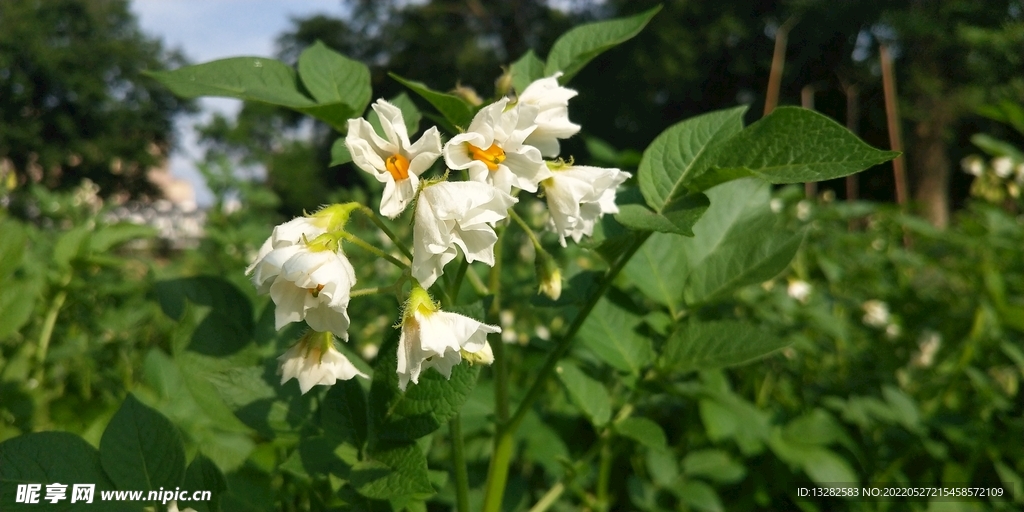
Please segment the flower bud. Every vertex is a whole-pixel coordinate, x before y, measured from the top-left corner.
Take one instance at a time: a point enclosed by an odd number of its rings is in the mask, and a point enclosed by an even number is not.
[[[495,94],[498,96],[505,96],[512,92],[512,86],[513,86],[511,70],[509,69],[503,69],[504,72],[495,80]]]
[[[538,248],[535,259],[535,270],[539,286],[538,293],[543,293],[553,300],[558,300],[561,294],[562,288],[562,276],[561,271],[554,259],[543,248]]]

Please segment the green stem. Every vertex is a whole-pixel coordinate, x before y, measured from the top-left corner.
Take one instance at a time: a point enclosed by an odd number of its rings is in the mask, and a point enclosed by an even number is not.
[[[368,207],[364,206],[358,210],[367,215],[370,219],[396,246],[406,257],[412,260],[413,256],[411,252],[408,248],[390,229],[376,213],[375,211]]]
[[[499,422],[495,443],[496,448],[491,461],[486,490],[484,508],[484,512],[499,512],[504,490],[507,482],[508,470],[511,461],[511,447],[515,432],[534,403],[542,394],[548,378],[552,375],[559,361],[569,349],[576,334],[598,301],[604,294],[625,265],[648,238],[651,233],[637,234],[633,242],[608,270],[596,290],[582,307],[554,350],[550,352],[532,385],[508,422]],[[495,363],[499,362],[497,352],[495,349]],[[504,446],[508,447],[507,451],[498,450]],[[496,397],[498,385],[496,377]]]
[[[389,286],[387,287],[377,287],[351,290],[350,295],[351,298],[362,296],[376,294],[389,291],[394,287]]]
[[[546,492],[542,497],[528,512],[544,512],[554,504],[565,490],[565,485],[563,482],[559,481]]]
[[[347,232],[341,232],[340,235],[343,239],[356,245],[363,249],[384,259],[403,269],[409,268],[409,264],[402,261],[391,255],[384,252],[378,248]]]
[[[497,421],[500,427],[509,417],[508,392],[508,373],[504,342],[500,340],[491,346],[494,356],[493,370],[495,381],[495,412]],[[503,241],[506,230],[502,229],[499,233],[494,250],[494,259],[495,263],[491,270],[489,278],[489,290],[492,295],[492,300],[488,314],[488,320],[495,324],[500,322],[499,318],[501,309],[501,271],[503,251]]]
[[[43,371],[42,366],[45,361],[57,318],[62,307],[67,297],[67,290],[63,288],[71,282],[71,276],[69,273],[62,281],[60,290],[53,298],[46,315],[37,346],[36,358],[39,365],[38,373],[40,378],[38,380],[42,381]]]
[[[509,217],[513,219],[523,230],[527,235],[533,244],[535,248],[542,248],[540,241],[530,226],[511,208],[509,208],[508,213]]]
[[[602,445],[601,450],[596,495],[599,510],[608,511],[611,504],[609,501],[609,483],[613,459],[613,455],[610,440],[604,435],[601,441]]]
[[[490,295],[490,291],[473,269],[472,267],[468,267],[466,275],[470,283],[478,295],[482,296]]]
[[[469,487],[468,480],[468,473],[465,458],[463,437],[461,429],[461,420],[460,415],[456,414],[449,422],[449,428],[452,446],[452,462],[454,470],[456,489],[457,512],[470,512],[468,492]]]
[[[458,300],[458,296],[461,289],[462,282],[469,266],[468,259],[463,258],[452,281],[451,282],[448,289],[448,295],[454,303]]]

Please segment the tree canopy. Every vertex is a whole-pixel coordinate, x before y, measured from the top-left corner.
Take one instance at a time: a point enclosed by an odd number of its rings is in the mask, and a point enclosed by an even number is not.
[[[147,169],[165,159],[173,143],[173,118],[177,113],[191,109],[191,103],[174,97],[167,89],[142,76],[142,71],[179,67],[183,62],[182,56],[164,49],[161,42],[142,33],[126,0],[6,0],[0,3],[0,160],[10,160],[20,182],[41,182],[51,188],[71,187],[86,177],[100,186],[100,194],[126,193],[131,196],[156,192],[145,176]]]

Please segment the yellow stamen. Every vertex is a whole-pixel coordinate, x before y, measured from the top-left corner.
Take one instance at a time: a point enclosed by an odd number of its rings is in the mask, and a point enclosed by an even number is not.
[[[505,152],[496,144],[492,144],[489,148],[483,150],[471,144],[467,144],[469,157],[475,160],[482,161],[490,171],[496,171],[498,167],[506,158]]]
[[[309,289],[309,290],[311,294],[314,298],[317,298],[320,292],[324,289],[324,285],[323,284],[319,284],[314,288]]]
[[[408,171],[410,164],[409,160],[401,154],[394,154],[386,159],[386,168],[396,181],[404,180],[408,178]]]

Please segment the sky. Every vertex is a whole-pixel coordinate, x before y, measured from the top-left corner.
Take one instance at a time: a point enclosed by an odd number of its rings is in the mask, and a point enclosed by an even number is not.
[[[340,17],[344,14],[340,0],[132,0],[131,8],[138,18],[142,30],[150,36],[161,38],[167,48],[179,48],[192,62],[197,63],[233,56],[259,56],[272,57],[275,51],[274,39],[291,26],[290,20],[294,17],[306,17],[319,13]],[[209,206],[213,199],[194,163],[203,155],[197,143],[193,125],[203,123],[215,112],[233,115],[241,108],[241,101],[224,98],[203,98],[200,103],[203,110],[199,115],[180,118],[177,124],[179,147],[171,156],[171,171],[174,176],[190,181],[196,189],[197,201],[200,206]]]

